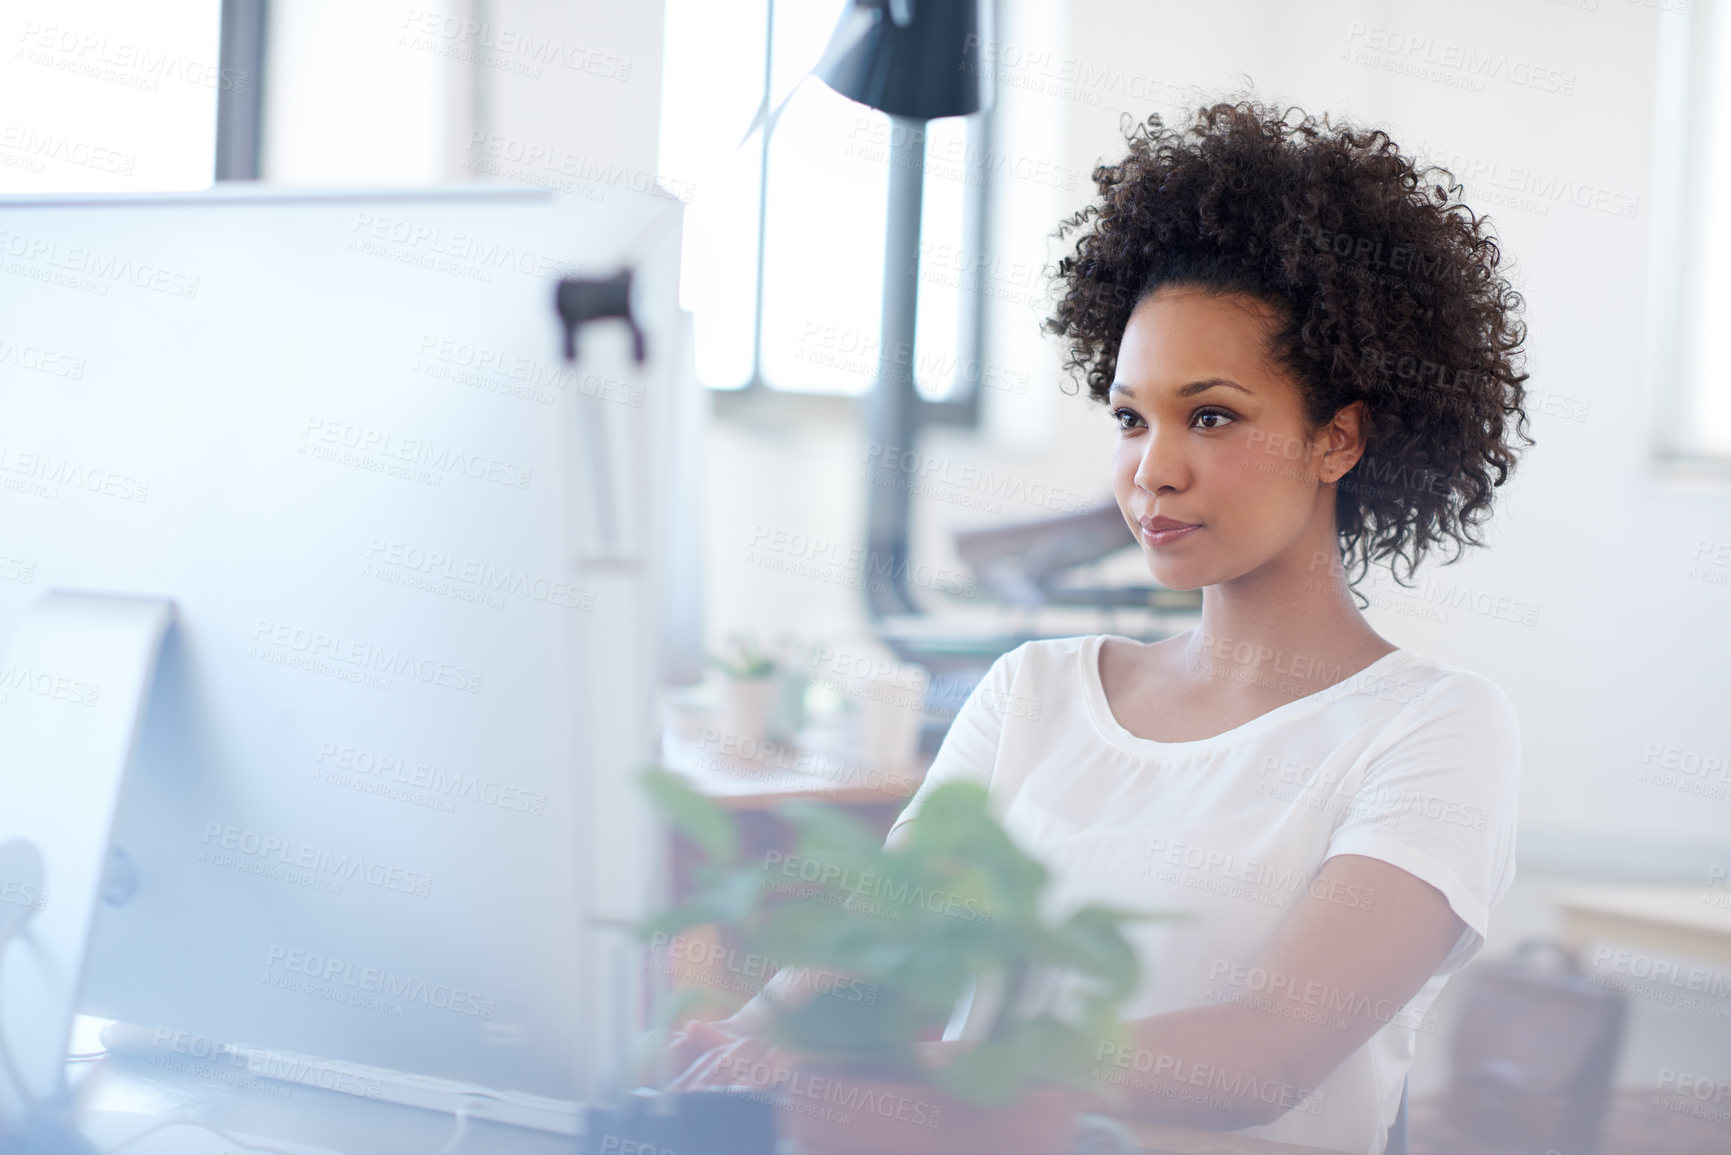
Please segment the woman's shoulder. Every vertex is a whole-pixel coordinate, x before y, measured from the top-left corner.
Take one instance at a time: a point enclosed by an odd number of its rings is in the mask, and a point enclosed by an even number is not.
[[[1433,656],[1403,648],[1394,652],[1402,659],[1394,667],[1409,677],[1440,689],[1446,689],[1453,694],[1486,697],[1505,697],[1500,685],[1490,677],[1475,670],[1449,664]]]
[[[1055,637],[1045,637],[1025,640],[1001,655],[994,664],[1000,664],[1016,677],[1043,677],[1053,675],[1067,676],[1074,672],[1080,653],[1110,635],[1084,634]]]
[[[1401,658],[1391,664],[1387,676],[1389,680],[1401,683],[1408,691],[1409,706],[1425,717],[1463,716],[1485,726],[1505,724],[1513,728],[1518,723],[1513,703],[1497,681],[1479,672],[1447,663],[1428,655],[1403,649],[1396,652]]]

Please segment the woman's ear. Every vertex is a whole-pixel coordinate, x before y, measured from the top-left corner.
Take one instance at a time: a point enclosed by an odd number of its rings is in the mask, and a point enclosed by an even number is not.
[[[1326,484],[1333,484],[1351,470],[1362,457],[1365,449],[1364,400],[1357,400],[1337,411],[1327,424],[1318,431],[1312,443],[1319,479]]]

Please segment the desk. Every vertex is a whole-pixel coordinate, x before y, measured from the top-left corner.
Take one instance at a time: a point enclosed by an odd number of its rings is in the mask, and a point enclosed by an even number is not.
[[[221,1081],[235,1072],[218,1063],[194,1063],[191,1070],[172,1073],[141,1061],[110,1058],[83,1073],[87,1094],[79,1124],[100,1150],[107,1152],[155,1123],[173,1119],[194,1119],[295,1155],[436,1155],[457,1133],[453,1115],[273,1080]],[[573,1141],[569,1136],[470,1119],[463,1142],[449,1150],[455,1155],[570,1155]],[[155,1133],[123,1148],[123,1155],[237,1155],[237,1149],[212,1132],[189,1126],[176,1126]]]
[[[1731,891],[1697,886],[1625,886],[1573,887],[1560,891],[1556,899],[1562,911],[1561,936],[1566,945],[1580,952],[1589,942],[1615,942],[1659,953],[1678,954],[1731,965]]]
[[[93,1082],[87,1133],[106,1151],[157,1120],[193,1118],[298,1155],[436,1155],[456,1134],[452,1116],[295,1085],[282,1085],[283,1096],[261,1086],[239,1087],[184,1075],[173,1075],[140,1063],[108,1061],[88,1076]],[[1128,1122],[1124,1124],[1147,1155],[1340,1155],[1321,1149],[1174,1126]],[[450,1155],[571,1155],[571,1138],[472,1120],[462,1142],[450,1148]],[[125,1148],[125,1155],[234,1155],[234,1148],[212,1133],[191,1127],[174,1127]]]
[[[748,747],[754,757],[744,757],[668,727],[663,732],[661,760],[665,768],[683,776],[699,791],[729,810],[767,811],[788,800],[815,800],[853,806],[901,806],[916,791],[933,759],[933,754],[919,754],[907,766],[881,767],[861,762],[843,741],[836,738],[822,744],[756,743]]]

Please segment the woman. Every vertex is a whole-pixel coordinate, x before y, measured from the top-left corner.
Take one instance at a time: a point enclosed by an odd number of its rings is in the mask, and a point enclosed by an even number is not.
[[[1440,987],[1482,949],[1490,912],[1511,884],[1520,757],[1517,722],[1507,698],[1488,680],[1394,645],[1366,623],[1351,586],[1381,562],[1404,584],[1438,546],[1471,546],[1526,437],[1518,296],[1498,274],[1499,249],[1445,172],[1417,169],[1386,136],[1244,102],[1205,109],[1182,131],[1152,117],[1131,134],[1129,156],[1094,173],[1101,198],[1060,227],[1077,244],[1057,268],[1064,292],[1049,326],[1119,430],[1112,471],[1116,499],[1159,584],[1204,592],[1200,626],[1151,645],[1109,634],[1031,641],[998,658],[956,719],[902,827],[934,785],[961,777],[983,782],[1011,835],[1052,869],[1057,903],[1095,902],[1199,916],[1135,929],[1145,979],[1131,1006],[1135,1045],[1102,1050],[1096,1075],[1142,1117],[1372,1155],[1382,1151],[1419,1035]],[[682,1086],[721,1082],[765,1052],[762,997],[729,1021],[690,1027],[681,1041]],[[933,1049],[963,1046],[991,1009],[981,997],[954,1039]]]

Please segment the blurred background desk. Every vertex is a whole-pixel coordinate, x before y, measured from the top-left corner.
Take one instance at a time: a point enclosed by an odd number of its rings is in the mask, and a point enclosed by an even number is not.
[[[864,819],[887,811],[893,817],[918,788],[934,756],[924,751],[902,766],[880,767],[867,764],[839,737],[822,742],[756,742],[757,758],[741,758],[716,744],[668,727],[663,734],[662,765],[686,778],[697,789],[726,808],[742,812],[767,812],[786,801],[809,800],[838,803],[858,812]]]
[[[1557,902],[1562,914],[1561,936],[1568,945],[1583,953],[1590,942],[1615,943],[1663,954],[1678,954],[1723,964],[1731,964],[1731,891],[1698,886],[1619,885],[1567,888],[1558,892]]]

